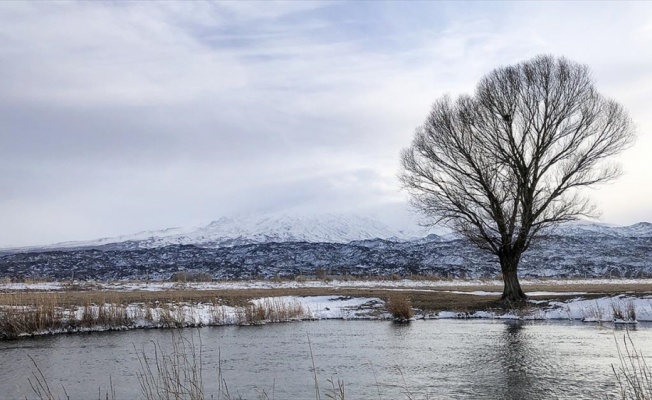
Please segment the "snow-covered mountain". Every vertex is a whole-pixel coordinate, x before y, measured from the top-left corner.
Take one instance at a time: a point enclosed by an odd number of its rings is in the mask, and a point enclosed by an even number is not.
[[[205,225],[187,228],[171,228],[153,231],[145,231],[134,234],[93,240],[67,242],[44,246],[3,250],[21,252],[86,248],[115,249],[119,250],[159,248],[172,245],[193,245],[205,248],[218,248],[251,244],[297,242],[346,244],[352,242],[360,242],[378,239],[400,242],[410,241],[416,243],[439,241],[449,241],[459,239],[457,235],[445,229],[434,230],[408,224],[401,228],[392,227],[373,217],[348,214],[330,214],[292,215],[276,214],[278,215],[224,217]],[[578,221],[560,225],[545,233],[549,236],[595,238],[642,238],[652,237],[652,223],[642,222],[628,226],[619,226],[583,221]]]
[[[415,229],[407,230],[396,230],[374,218],[362,216],[341,214],[320,214],[318,215],[298,216],[280,215],[261,217],[222,218],[196,230],[190,234],[168,237],[166,241],[180,241],[177,243],[217,243],[227,241],[244,240],[254,243],[277,242],[306,242],[347,243],[353,241],[379,238],[383,239],[406,240],[414,239],[427,234],[422,230]]]
[[[279,242],[342,243],[362,240],[381,239],[399,241],[412,240],[426,236],[429,232],[423,228],[416,226],[400,229],[396,229],[372,217],[347,214],[280,215],[223,217],[206,225],[192,228],[171,228],[155,231],[146,231],[135,234],[94,240],[58,243],[53,245],[21,249],[21,250],[81,248],[85,247],[132,248],[157,248],[172,245],[195,245],[208,248],[260,243]]]
[[[94,279],[167,279],[177,271],[199,271],[220,279],[312,275],[318,270],[326,270],[335,275],[426,275],[448,277],[495,277],[499,271],[497,259],[465,240],[453,235],[426,234],[417,228],[413,230],[396,230],[372,218],[330,214],[306,217],[272,216],[256,218],[223,218],[201,227],[190,229],[177,228],[93,241],[58,244],[49,248],[27,249],[0,252],[0,277],[34,277]],[[521,275],[535,277],[652,277],[652,223],[642,223],[621,227],[582,222],[563,225],[543,235],[523,257],[519,268]]]
[[[590,236],[601,237],[619,237],[623,238],[628,237],[652,237],[652,223],[646,222],[641,222],[628,226],[619,226],[597,223],[592,223],[581,221],[563,224],[551,230],[551,234],[561,236],[581,236],[586,237]]]

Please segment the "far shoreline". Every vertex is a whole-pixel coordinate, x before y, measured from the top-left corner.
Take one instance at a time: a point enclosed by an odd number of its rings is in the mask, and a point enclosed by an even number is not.
[[[60,282],[0,283],[0,340],[55,334],[161,328],[176,328],[233,325],[259,325],[282,322],[335,319],[356,320],[394,320],[388,311],[387,300],[393,296],[403,296],[407,301],[415,319],[506,319],[526,321],[543,320],[570,320],[590,323],[633,324],[652,321],[652,279],[522,279],[522,286],[529,298],[526,304],[511,308],[498,303],[502,290],[502,280],[426,280],[422,279],[362,280],[312,279],[299,281],[259,281],[165,282],[122,281],[112,282]]]

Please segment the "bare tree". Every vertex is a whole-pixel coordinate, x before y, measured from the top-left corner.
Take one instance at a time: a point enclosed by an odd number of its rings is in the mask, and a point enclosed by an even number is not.
[[[416,129],[412,146],[402,151],[402,183],[412,196],[412,204],[425,214],[431,224],[444,223],[483,249],[495,254],[500,262],[504,283],[503,300],[520,301],[526,299],[518,279],[517,269],[522,255],[530,246],[533,240],[548,227],[583,216],[595,216],[595,208],[581,192],[582,188],[611,180],[620,175],[619,165],[609,162],[609,158],[631,145],[634,139],[634,127],[626,111],[621,105],[597,93],[588,67],[563,58],[538,56],[519,64],[494,70],[481,79],[473,96],[463,95],[454,101],[446,95],[435,102],[425,124]]]

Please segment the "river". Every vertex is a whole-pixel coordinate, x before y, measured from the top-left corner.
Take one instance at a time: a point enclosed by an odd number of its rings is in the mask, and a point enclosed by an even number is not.
[[[143,398],[138,380],[140,365],[138,357],[144,353],[152,356],[155,343],[165,352],[171,351],[173,332],[193,342],[197,350],[201,347],[203,383],[208,398],[218,392],[218,369],[222,374],[232,398],[257,399],[264,393],[271,399],[315,399],[315,386],[311,370],[314,359],[323,400],[329,379],[343,381],[346,399],[521,399],[594,399],[618,394],[618,389],[611,365],[618,365],[617,340],[621,343],[625,331],[612,325],[598,325],[573,322],[522,322],[491,320],[435,320],[398,324],[385,321],[355,321],[330,320],[243,327],[232,326],[177,330],[144,330],[51,336],[0,342],[0,393],[2,399],[38,398],[28,384],[38,372],[30,358],[36,363],[55,395],[65,398],[65,392],[72,399],[98,399],[98,389],[104,392],[112,381],[117,399]],[[643,350],[652,348],[652,324],[640,324],[629,333],[636,347]],[[308,338],[312,344],[312,358]]]

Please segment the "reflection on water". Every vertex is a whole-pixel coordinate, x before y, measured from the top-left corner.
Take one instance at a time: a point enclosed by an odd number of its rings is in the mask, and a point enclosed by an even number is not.
[[[498,351],[499,368],[501,375],[498,379],[505,383],[501,384],[502,393],[496,397],[508,399],[520,399],[524,400],[540,398],[541,389],[537,380],[535,380],[530,372],[534,364],[539,363],[544,360],[549,363],[552,361],[537,353],[536,347],[532,346],[529,338],[523,324],[518,322],[506,322],[504,332],[501,336],[500,344],[502,348]]]
[[[610,365],[618,361],[614,333],[620,338],[621,332],[612,327],[571,323],[436,320],[399,324],[375,321],[327,321],[268,325],[260,327],[216,327],[179,331],[198,342],[201,336],[204,382],[207,394],[217,393],[217,372],[219,364],[232,396],[255,400],[263,390],[276,399],[314,399],[310,357],[307,341],[310,337],[322,389],[327,379],[344,380],[347,399],[383,399],[422,398],[527,399],[557,398],[582,399],[605,398],[608,393],[617,393]],[[128,332],[54,336],[0,343],[0,399],[34,398],[27,379],[34,369],[28,356],[32,356],[51,384],[65,398],[61,385],[65,387],[71,399],[98,398],[98,388],[108,388],[110,376],[119,399],[139,398],[138,363],[135,349],[153,350],[153,343],[170,348],[171,332],[164,330],[142,330]],[[645,327],[632,331],[632,340],[642,349],[652,346],[652,329]]]

